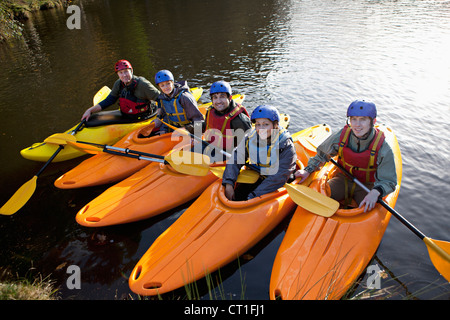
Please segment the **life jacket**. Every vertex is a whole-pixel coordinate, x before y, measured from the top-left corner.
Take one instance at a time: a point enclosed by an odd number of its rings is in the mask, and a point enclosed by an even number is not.
[[[246,141],[246,150],[248,155],[247,164],[251,167],[258,170],[262,175],[276,174],[278,171],[278,167],[273,166],[279,161],[279,154],[281,153],[280,146],[284,145],[285,141],[289,139],[292,140],[290,134],[283,128],[272,132],[270,145],[260,140],[258,134],[254,128]]]
[[[348,147],[349,138],[351,131],[351,129],[347,124],[341,132],[338,153],[339,157],[338,162],[354,176],[360,181],[364,183],[375,182],[375,175],[377,168],[377,159],[378,153],[385,139],[384,133],[378,129],[375,129],[376,133],[369,146],[365,151],[359,152],[355,152]]]
[[[185,126],[187,124],[191,122],[187,117],[186,113],[180,102],[180,99],[183,92],[189,91],[186,89],[181,89],[174,97],[170,98],[159,99],[159,104],[164,110],[167,116],[168,122],[172,125],[179,127]]]
[[[140,99],[135,96],[134,92],[141,79],[133,77],[131,84],[127,86],[124,85],[123,82],[120,82],[119,104],[121,112],[128,115],[134,115],[144,113],[150,109],[150,102],[147,100]]]
[[[229,149],[233,147],[235,142],[234,139],[235,136],[232,131],[231,125],[231,121],[243,112],[250,117],[245,107],[239,104],[233,104],[235,108],[230,108],[229,112],[221,115],[216,112],[214,108],[207,109],[206,119],[206,123],[205,140],[212,145],[225,150],[225,148]]]

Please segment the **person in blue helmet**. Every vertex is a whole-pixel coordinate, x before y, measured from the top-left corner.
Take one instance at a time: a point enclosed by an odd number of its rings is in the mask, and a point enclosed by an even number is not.
[[[383,132],[373,127],[376,122],[377,111],[374,103],[361,100],[351,102],[347,110],[347,123],[344,128],[333,134],[317,147],[317,155],[309,159],[308,164],[304,169],[295,172],[295,176],[301,178],[300,183],[304,180],[313,172],[317,170],[332,157],[338,155],[338,163],[352,173],[358,180],[372,190],[368,193],[341,172],[335,175],[329,182],[332,198],[339,201],[344,200],[348,205],[353,198],[359,206],[364,207],[364,211],[371,210],[375,205],[379,197],[383,197],[395,190],[397,181],[393,150],[385,140]]]
[[[209,154],[214,161],[221,161],[226,159],[218,152],[216,152],[216,148],[231,153],[240,142],[244,136],[247,130],[251,129],[251,122],[250,117],[245,107],[235,102],[232,97],[232,88],[228,82],[222,80],[212,83],[210,90],[210,95],[212,103],[211,107],[207,109],[204,125],[205,140],[208,144],[203,153]]]
[[[159,70],[155,76],[155,82],[161,91],[161,93],[158,98],[158,103],[157,118],[155,121],[155,127],[160,129],[161,134],[172,131],[172,129],[163,124],[159,119],[164,119],[164,122],[168,123],[176,127],[185,127],[189,132],[194,133],[194,126],[202,127],[204,119],[202,114],[198,108],[196,100],[190,91],[186,81],[179,82],[175,82],[173,75],[169,70]]]
[[[296,161],[297,157],[292,139],[288,131],[279,126],[280,119],[280,115],[278,111],[275,107],[267,105],[260,105],[251,113],[251,121],[255,124],[255,128],[249,131],[241,142],[233,152],[231,159],[227,162],[223,177],[222,184],[225,189],[225,196],[230,200],[248,200],[274,191],[281,187],[291,178],[296,166]],[[236,181],[243,164],[259,172],[262,177],[255,185],[240,185],[235,188]]]

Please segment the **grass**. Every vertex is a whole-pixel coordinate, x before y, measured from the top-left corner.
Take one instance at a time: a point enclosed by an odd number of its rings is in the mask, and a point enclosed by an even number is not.
[[[194,281],[192,274],[190,264],[186,263],[187,274],[183,274],[184,286],[173,291],[162,294],[157,294],[154,296],[144,296],[138,295],[138,300],[202,300],[203,297],[208,297],[204,299],[215,300],[232,300],[235,295],[234,293],[226,293],[224,286],[220,269],[211,273],[206,269],[204,277]],[[245,300],[245,293],[246,287],[245,280],[245,276],[242,272],[239,257],[237,260],[241,284],[241,292],[238,300]],[[133,299],[131,295],[128,298]]]

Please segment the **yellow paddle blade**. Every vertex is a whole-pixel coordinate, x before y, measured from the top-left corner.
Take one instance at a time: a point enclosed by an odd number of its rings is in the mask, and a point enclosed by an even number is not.
[[[60,145],[65,145],[67,144],[77,149],[86,153],[93,154],[98,154],[102,152],[103,152],[103,148],[97,146],[89,145],[85,143],[81,143],[77,142],[76,137],[68,133],[57,133],[50,136],[43,141],[46,143]]]
[[[177,171],[184,174],[198,176],[204,176],[208,174],[210,167],[210,160],[208,156],[202,154],[183,150],[184,149],[178,149],[165,156],[164,160],[166,161]]]
[[[75,136],[68,133],[57,133],[48,137],[43,141],[46,143],[60,145],[65,145],[69,142],[76,142],[76,138]]]
[[[79,150],[89,154],[93,154],[95,155],[104,152],[103,149],[103,148],[91,145],[89,145],[82,143],[70,141],[67,141],[67,144]]]
[[[430,259],[437,270],[447,281],[450,281],[450,243],[446,241],[436,240],[426,237],[423,240],[427,247],[429,253]]]
[[[0,214],[5,215],[11,215],[15,213],[24,206],[26,202],[30,199],[34,192],[36,188],[37,182],[37,176],[35,175],[34,177],[20,187],[15,193],[8,201],[7,203],[0,208]]]
[[[328,217],[332,216],[336,212],[339,207],[339,202],[324,195],[310,188],[303,185],[298,185],[284,184],[292,200],[298,205],[311,212],[321,216]]]
[[[237,178],[236,182],[240,183],[251,184],[256,183],[261,175],[256,171],[252,170],[241,170]],[[225,168],[225,166],[222,166],[218,167],[210,167],[210,171],[215,175],[220,178],[222,179]]]
[[[99,90],[93,98],[93,104],[95,105],[102,101],[103,100],[109,95],[110,91],[111,91],[109,87],[105,86]]]

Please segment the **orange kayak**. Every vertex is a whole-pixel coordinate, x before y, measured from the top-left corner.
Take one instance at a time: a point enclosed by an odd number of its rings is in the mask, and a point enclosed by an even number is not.
[[[53,184],[60,189],[71,189],[98,185],[116,182],[126,178],[149,164],[150,162],[106,153],[99,153],[85,160],[75,167],[58,178]],[[179,144],[191,142],[176,133],[170,133],[148,137],[144,137],[151,133],[154,128],[154,122],[147,126],[134,131],[127,135],[114,145],[115,147],[126,148],[143,152],[160,155],[166,153]]]
[[[213,182],[218,179],[214,174],[210,172],[205,176],[196,176],[186,175],[178,172],[168,165],[147,162],[147,166],[108,189],[81,209],[76,216],[76,221],[83,226],[92,227],[97,227],[121,224],[149,218],[167,211],[196,198]],[[283,121],[283,125],[289,126],[288,115],[287,120]]]
[[[281,188],[274,192],[246,201],[229,201],[224,194],[224,188],[221,184],[221,180],[217,180],[206,189],[201,195],[164,233],[159,236],[133,269],[129,279],[129,285],[132,291],[141,295],[156,295],[168,292],[200,279],[237,258],[257,243],[282,221],[287,216],[294,211],[296,205],[290,198],[285,188]],[[327,125],[319,125],[299,132],[293,136],[298,154],[306,160],[316,152],[310,150],[312,145],[316,146],[330,135],[331,131]],[[302,145],[300,141],[309,144],[307,148]]]
[[[84,161],[74,168],[61,176],[54,182],[55,186],[62,189],[71,189],[99,185],[116,182],[126,178],[149,164],[149,162],[105,153],[100,153]],[[169,133],[162,135],[148,137],[154,128],[154,123],[131,132],[114,145],[115,147],[126,148],[143,152],[160,155],[169,151],[175,147],[182,147],[189,143],[191,139],[178,133]],[[245,97],[244,95],[236,95],[232,98],[237,102],[241,104]],[[199,105],[199,110],[204,114],[211,103]]]
[[[76,221],[83,226],[92,227],[97,227],[122,224],[149,218],[167,211],[185,203],[200,195],[208,185],[218,179],[215,175],[210,172],[205,176],[189,176],[178,172],[171,168],[171,166],[159,163],[150,163],[144,168],[124,180],[109,188],[104,192],[81,209],[76,216]]]
[[[307,300],[340,299],[364,271],[376,252],[390,219],[391,214],[378,203],[372,211],[363,213],[363,208],[349,209],[340,209],[332,216],[328,218],[316,215],[300,207],[297,208],[290,222],[275,259],[270,280],[270,299],[297,300],[303,299]],[[385,132],[386,138],[394,152],[398,183],[397,188],[394,192],[385,197],[385,202],[394,208],[399,193],[402,174],[402,163],[400,150],[396,137],[390,128],[383,126],[378,127]],[[309,187],[328,195],[327,184],[328,179],[334,175],[337,169],[329,162],[318,172],[316,172]]]

